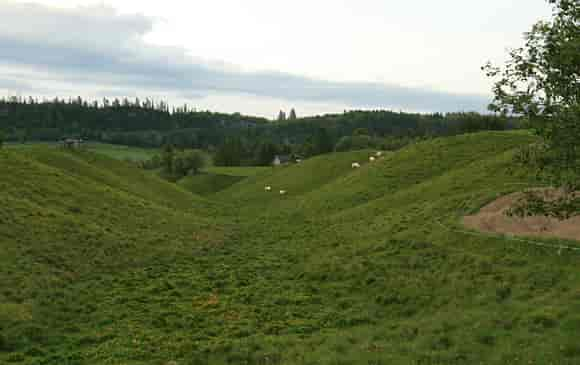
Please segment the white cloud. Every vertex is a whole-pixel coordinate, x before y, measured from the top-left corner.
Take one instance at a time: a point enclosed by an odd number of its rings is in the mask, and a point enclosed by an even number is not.
[[[445,4],[453,3],[458,11],[493,13],[494,7],[449,0],[438,2],[421,2],[425,6],[412,8],[404,4],[365,0],[355,6],[353,1],[334,1],[278,3],[252,0],[242,2],[219,0],[187,4],[170,0],[158,2],[117,1],[118,9],[102,5],[88,5],[84,1],[50,0],[51,6],[12,1],[0,4],[0,65],[20,72],[9,79],[13,84],[32,93],[40,87],[50,90],[52,84],[55,91],[76,89],[95,94],[124,92],[141,95],[160,93],[177,100],[195,98],[195,102],[210,104],[220,111],[240,104],[233,101],[236,95],[257,107],[256,114],[271,115],[276,108],[272,104],[285,101],[312,110],[312,105],[320,104],[322,112],[333,106],[338,110],[354,107],[379,107],[419,111],[480,110],[485,107],[488,87],[478,67],[487,60],[477,52],[470,51],[484,46],[480,33],[473,39],[472,28],[489,26],[487,17],[444,21]],[[503,22],[487,41],[499,42]],[[207,100],[221,100],[228,105],[211,103]],[[471,83],[475,87],[452,87]],[[378,11],[395,13],[388,17]],[[432,34],[426,31],[425,26],[432,28]],[[386,19],[397,20],[384,25]],[[417,24],[404,24],[405,19]],[[454,27],[466,28],[463,32]]]

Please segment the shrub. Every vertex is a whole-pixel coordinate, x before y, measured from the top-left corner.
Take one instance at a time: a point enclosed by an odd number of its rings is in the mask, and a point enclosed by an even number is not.
[[[498,302],[502,302],[511,296],[511,287],[506,286],[502,286],[496,289],[496,297]]]
[[[12,345],[4,335],[0,333],[0,352],[9,352],[13,350],[14,349]]]
[[[494,345],[496,341],[496,339],[493,335],[487,334],[479,334],[477,337],[477,341],[482,344],[492,346],[490,345]]]
[[[563,355],[567,357],[579,357],[580,355],[580,343],[576,342],[570,342],[570,343],[563,345],[562,348]]]

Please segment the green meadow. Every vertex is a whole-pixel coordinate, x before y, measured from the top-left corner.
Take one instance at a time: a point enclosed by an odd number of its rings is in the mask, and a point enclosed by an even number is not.
[[[86,150],[113,158],[114,159],[123,160],[140,161],[147,160],[159,153],[159,149],[150,148],[142,148],[129,146],[110,144],[98,142],[87,142],[84,147]],[[34,149],[42,146],[49,149],[57,149],[61,147],[58,142],[28,142],[26,143],[7,143],[6,147],[10,149],[16,149],[20,150],[25,149]]]
[[[204,196],[211,195],[230,187],[248,177],[268,173],[266,172],[275,170],[271,167],[262,167],[258,166],[250,167],[234,167],[208,166],[196,175],[183,177],[176,183],[181,187],[195,194]]]
[[[213,166],[209,166],[203,170],[208,173],[223,175],[242,177],[246,177],[258,175],[268,171],[273,170],[273,167],[264,167],[260,166],[246,167],[231,167]]]
[[[442,364],[580,364],[580,272],[578,251],[558,250],[559,244],[580,247],[580,242],[543,240],[546,248],[523,243],[506,236],[477,234],[460,226],[459,219],[499,196],[532,184],[529,176],[513,167],[512,158],[517,148],[535,141],[527,133],[487,132],[421,141],[369,163],[370,150],[321,155],[290,166],[275,168],[207,168],[203,174],[170,184],[154,174],[93,151],[66,151],[44,146],[0,150],[0,364],[59,364]],[[351,169],[351,162],[360,162],[361,168]]]

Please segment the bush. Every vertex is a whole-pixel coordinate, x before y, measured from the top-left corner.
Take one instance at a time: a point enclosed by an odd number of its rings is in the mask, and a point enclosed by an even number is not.
[[[567,357],[579,357],[580,355],[580,343],[572,342],[569,343],[564,345],[562,348],[563,355]]]
[[[496,339],[493,335],[487,334],[481,334],[477,336],[477,341],[482,344],[490,346],[494,345],[496,341]]]
[[[14,349],[12,345],[4,335],[0,333],[0,352],[9,352],[13,350]]]
[[[357,135],[355,136],[347,136],[343,137],[336,143],[335,147],[335,151],[341,152],[353,150],[358,150],[370,148],[375,147],[374,139],[367,135]]]
[[[19,363],[25,361],[25,359],[26,359],[24,355],[20,353],[14,353],[10,355],[9,356],[7,359],[8,362],[13,363]]]

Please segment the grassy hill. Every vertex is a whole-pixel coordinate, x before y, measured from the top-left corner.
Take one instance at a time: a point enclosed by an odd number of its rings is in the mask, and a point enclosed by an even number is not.
[[[203,172],[193,176],[186,176],[178,181],[178,185],[193,193],[201,195],[207,195],[216,193],[229,187],[244,179],[242,176],[236,176],[221,174],[217,174]]]
[[[159,149],[153,148],[143,148],[128,146],[95,142],[85,142],[84,149],[119,160],[123,160],[140,161],[147,160],[159,153]],[[26,143],[6,143],[6,147],[10,149],[16,149],[20,150],[25,149],[35,149],[41,146],[52,150],[60,145],[56,142],[28,142]]]
[[[276,201],[280,200],[279,190],[286,190],[287,194],[284,198],[291,198],[318,189],[337,178],[357,171],[351,168],[351,162],[359,162],[362,166],[367,163],[371,151],[364,150],[360,151],[345,152],[323,155],[308,159],[299,164],[283,165],[267,169],[244,180],[244,184],[236,184],[219,195],[226,200],[242,201],[249,204],[254,203],[262,204],[267,201]],[[271,186],[273,190],[269,193],[264,192],[264,186]]]
[[[0,363],[45,364],[453,364],[579,364],[580,303],[578,253],[558,251],[559,240],[542,241],[557,248],[528,245],[501,236],[481,235],[466,231],[457,221],[462,214],[474,211],[498,195],[520,189],[528,183],[526,175],[509,167],[514,148],[534,140],[524,133],[486,133],[433,140],[412,146],[352,170],[351,161],[368,161],[369,151],[329,154],[294,165],[253,173],[206,199],[122,163],[88,153],[73,154],[47,150],[0,151],[0,196]],[[267,194],[263,185],[271,185],[275,191]],[[287,189],[288,195],[276,194],[277,189]]]
[[[266,167],[223,167],[209,166],[211,167],[204,168],[202,172],[193,176],[187,176],[181,179],[177,183],[183,188],[195,194],[202,195],[210,195],[226,189],[250,176],[258,175],[266,172],[272,168]]]

